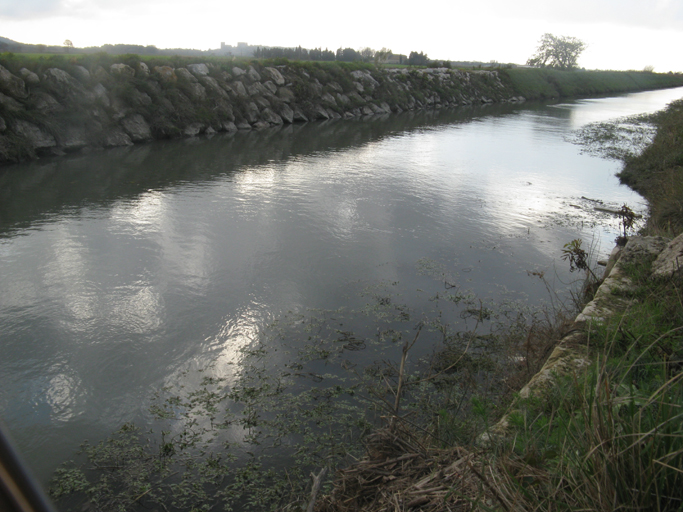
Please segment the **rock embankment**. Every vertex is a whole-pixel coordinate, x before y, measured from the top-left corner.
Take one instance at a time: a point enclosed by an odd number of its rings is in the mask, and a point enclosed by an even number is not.
[[[188,137],[222,131],[261,129],[269,126],[310,121],[378,115],[407,110],[525,100],[502,82],[496,71],[464,71],[445,69],[351,69],[338,66],[298,65],[262,66],[257,63],[237,65],[204,63],[190,64],[184,67],[150,66],[140,61],[112,64],[106,69],[100,65],[90,68],[72,64],[64,68],[50,67],[37,73],[23,67],[14,73],[0,65],[0,164],[34,158],[43,154],[61,154],[86,148],[102,148],[127,145],[157,139]]]

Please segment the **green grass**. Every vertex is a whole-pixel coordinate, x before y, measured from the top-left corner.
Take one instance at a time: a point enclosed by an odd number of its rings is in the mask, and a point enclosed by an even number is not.
[[[653,117],[652,121],[657,127],[657,133],[652,144],[639,155],[628,159],[624,168],[618,175],[621,181],[640,193],[649,201],[650,213],[646,230],[650,234],[674,235],[683,231],[683,99],[671,103],[664,111]]]
[[[650,261],[643,261],[626,269],[636,287],[618,294],[632,301],[632,305],[625,313],[588,332],[595,360],[588,370],[563,378],[548,399],[523,401],[518,412],[513,415],[514,435],[507,440],[496,463],[504,484],[500,488],[510,510],[683,510],[683,328],[683,282],[681,278],[657,280],[650,279]]]
[[[501,78],[527,99],[546,99],[564,97],[575,97],[671,87],[683,85],[683,75],[677,74],[662,74],[632,71],[565,71],[549,68],[512,68],[499,70]]]

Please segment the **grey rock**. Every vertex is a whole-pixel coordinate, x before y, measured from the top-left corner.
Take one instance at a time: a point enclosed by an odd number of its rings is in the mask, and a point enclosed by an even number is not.
[[[142,76],[142,77],[146,77],[150,75],[150,70],[147,64],[146,63],[141,61],[142,62],[138,62],[137,66],[138,70],[138,74]]]
[[[84,67],[79,65],[77,65],[73,67],[74,77],[82,82],[87,82],[91,79],[91,75],[89,71]]]
[[[337,105],[337,103],[334,97],[329,93],[325,93],[321,96],[321,100],[326,103],[332,105]]]
[[[198,63],[200,64],[191,64],[187,66],[187,69],[194,74],[198,76],[205,76],[209,74],[209,69],[207,65],[203,63]]]
[[[81,84],[65,71],[57,68],[49,68],[44,75],[44,81],[50,84],[52,91],[64,99],[81,98],[86,95],[86,91]]]
[[[255,123],[259,120],[259,116],[260,112],[255,102],[250,102],[246,107],[244,114],[248,122],[253,125]]]
[[[277,93],[277,87],[272,81],[268,81],[263,84],[263,86],[273,95]]]
[[[108,81],[111,77],[111,75],[101,66],[97,66],[95,70],[92,74],[92,75],[96,81],[100,82],[104,82]]]
[[[266,67],[264,70],[264,74],[268,76],[277,86],[281,86],[285,85],[285,80],[280,71],[275,68],[271,67]]]
[[[57,143],[54,137],[37,126],[24,120],[17,120],[14,124],[14,132],[28,139],[34,148],[38,149],[51,148],[56,147]]]
[[[243,120],[236,124],[237,129],[240,130],[251,130],[252,128],[250,124],[247,121]]]
[[[192,137],[197,135],[200,134],[205,127],[205,125],[201,123],[193,123],[189,125],[183,130],[183,134],[188,137]]]
[[[205,88],[213,94],[217,95],[224,99],[228,99],[228,96],[224,89],[221,87],[217,80],[211,77],[207,76],[200,77],[200,81],[204,86]]]
[[[22,110],[23,106],[13,98],[6,95],[0,92],[0,106],[4,107],[7,111],[16,112]]]
[[[333,90],[338,93],[343,93],[343,89],[337,82],[333,81],[332,81],[327,84],[329,88],[330,88]]]
[[[283,119],[269,108],[265,108],[261,113],[261,120],[268,122],[269,124],[278,125],[283,124]]]
[[[341,117],[341,115],[332,109],[330,108],[326,108],[326,111],[330,119],[340,119]]]
[[[120,63],[115,63],[110,66],[110,73],[115,76],[126,77],[131,78],[135,76],[135,70],[131,67],[126,64]]]
[[[88,142],[86,136],[85,128],[81,126],[69,126],[59,135],[59,146],[66,150],[76,150],[87,146]]]
[[[175,73],[177,77],[185,80],[192,83],[197,83],[198,79],[191,73],[185,68],[176,68]]]
[[[201,84],[197,83],[190,83],[188,88],[188,92],[193,100],[198,101],[204,101],[207,97],[206,90]]]
[[[364,86],[359,82],[354,82],[353,84],[359,94],[362,94],[364,91]]]
[[[667,244],[657,257],[652,266],[652,275],[656,277],[667,277],[671,276],[675,273],[680,273],[680,271],[683,266],[683,235],[679,235]]]
[[[349,104],[350,102],[350,100],[348,96],[344,94],[338,93],[336,95],[338,104],[345,105]]]
[[[271,106],[270,102],[265,98],[261,96],[259,96],[254,98],[254,100],[261,109],[270,108]]]
[[[133,142],[146,141],[152,139],[151,129],[141,114],[135,114],[121,119],[121,125],[130,137]]]
[[[284,122],[291,124],[294,120],[294,112],[290,106],[286,103],[282,103],[277,108],[277,112]]]
[[[249,66],[249,70],[248,70],[247,74],[252,80],[256,81],[260,81],[261,79],[259,73],[255,70],[253,66]]]
[[[6,130],[7,126],[5,121],[4,118],[0,117],[0,132],[4,132]]]
[[[19,72],[25,83],[32,84],[36,84],[40,82],[40,79],[37,74],[31,71],[26,68],[21,68]]]
[[[238,129],[234,122],[230,121],[226,122],[222,122],[222,129],[227,132],[230,133],[236,132]]]
[[[109,130],[105,133],[103,144],[104,147],[109,147],[128,146],[133,145],[131,138],[124,132],[118,128],[114,128]]]
[[[230,84],[229,85],[233,91],[236,95],[243,98],[248,97],[248,94],[246,88],[245,88],[243,83],[239,81],[237,81]]]
[[[299,107],[295,105],[293,108],[293,120],[295,121],[304,122],[308,122],[309,120],[307,116],[303,113]]]
[[[262,120],[259,120],[253,124],[253,128],[257,130],[260,130],[271,127],[270,123],[267,122]]]
[[[106,106],[110,106],[110,102],[106,88],[102,84],[98,83],[93,87],[92,91],[96,99],[104,105]]]
[[[325,119],[325,120],[330,118],[330,116],[324,108],[320,105],[316,105],[311,109],[311,113],[315,119]]]
[[[291,88],[287,87],[280,87],[277,92],[277,96],[283,101],[287,103],[291,103],[295,100],[295,96]]]
[[[154,72],[158,75],[162,82],[177,82],[177,76],[173,67],[167,66],[154,66]]]
[[[242,69],[236,66],[232,68],[232,75],[235,77],[239,77],[247,73]]]
[[[42,91],[34,91],[29,98],[27,104],[33,109],[43,114],[49,114],[63,110],[63,106],[53,97],[47,93]]]
[[[8,95],[18,99],[22,99],[27,98],[28,94],[24,80],[14,75],[5,68],[0,65],[0,91],[1,91]]]
[[[361,111],[363,115],[373,115],[376,113],[370,108],[371,107],[366,105],[361,108]]]

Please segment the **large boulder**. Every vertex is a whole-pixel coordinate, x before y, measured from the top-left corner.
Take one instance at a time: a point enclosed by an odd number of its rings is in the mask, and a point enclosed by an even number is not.
[[[86,91],[80,83],[65,71],[57,68],[50,68],[44,72],[44,81],[49,85],[51,90],[61,99],[80,99],[87,96]]]
[[[135,114],[134,115],[128,116],[121,120],[121,125],[126,132],[130,137],[131,140],[135,142],[151,140],[152,136],[150,127],[142,116],[143,115]]]
[[[15,132],[16,133],[28,139],[32,146],[36,149],[43,149],[56,147],[57,144],[55,138],[50,134],[45,131],[34,124],[23,120],[16,120],[13,127]]]
[[[30,84],[36,84],[40,82],[40,79],[37,74],[31,71],[26,68],[21,68],[19,72],[25,83]]]
[[[212,94],[220,96],[221,98],[228,99],[228,96],[224,89],[221,87],[217,80],[208,76],[204,76],[199,78],[201,82],[207,90],[209,90]]]
[[[259,120],[259,116],[260,112],[256,103],[255,102],[251,102],[245,106],[244,115],[248,122],[253,125],[255,123]]]
[[[232,68],[232,75],[235,77],[239,77],[247,73],[246,72],[246,71],[236,66]]]
[[[145,62],[140,61],[137,65],[137,72],[140,76],[145,77],[146,77],[150,75],[150,70],[148,66]]]
[[[680,273],[681,268],[683,267],[683,235],[680,235],[675,238],[662,250],[653,263],[652,268],[652,275],[656,277],[668,277],[676,273]]]
[[[110,66],[110,71],[112,75],[117,76],[131,78],[135,76],[135,70],[130,66],[126,64],[120,63],[115,63]]]
[[[8,95],[18,99],[22,99],[27,98],[28,94],[24,80],[14,75],[5,68],[0,65],[0,91],[1,91]]]
[[[233,91],[236,95],[243,98],[248,97],[248,93],[243,83],[239,81],[234,82],[228,85]]]
[[[291,102],[295,101],[295,95],[292,90],[288,87],[280,87],[277,91],[277,95],[279,99],[287,103],[291,103]]]
[[[260,74],[257,72],[253,66],[249,66],[249,68],[247,74],[251,80],[258,81],[262,80],[261,79]]]
[[[7,96],[0,92],[0,104],[4,109],[8,111],[15,112],[22,110],[23,106],[17,101],[11,97]]]
[[[178,76],[176,77],[183,79],[192,83],[197,83],[198,81],[196,77],[185,68],[176,68],[174,73]]]
[[[74,77],[82,82],[86,83],[90,80],[91,76],[90,72],[84,67],[79,65],[73,66]]]
[[[133,145],[131,138],[122,130],[118,128],[114,128],[106,132],[103,142],[103,147],[109,147],[128,146]]]
[[[162,82],[177,82],[177,77],[174,68],[167,66],[154,66],[154,72],[158,75]]]
[[[275,68],[271,67],[266,67],[264,70],[264,74],[268,76],[277,86],[281,86],[285,85],[285,80],[280,71]]]
[[[59,146],[65,150],[76,150],[84,147],[88,145],[85,127],[81,126],[68,126],[59,136]]]
[[[205,76],[209,74],[209,69],[207,65],[203,63],[199,63],[201,64],[191,64],[187,66],[188,70],[194,74],[198,76]]]
[[[27,102],[29,108],[42,114],[49,114],[63,110],[64,108],[56,99],[47,93],[42,91],[34,91],[29,98]]]
[[[290,106],[285,103],[283,103],[276,107],[277,114],[281,117],[284,122],[291,124],[294,120],[294,112]]]
[[[273,125],[279,125],[283,124],[283,119],[269,108],[265,108],[261,113],[261,119]]]

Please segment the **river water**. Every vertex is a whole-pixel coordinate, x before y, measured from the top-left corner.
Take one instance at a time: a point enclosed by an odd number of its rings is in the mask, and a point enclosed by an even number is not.
[[[615,208],[625,203],[642,212],[643,201],[614,178],[620,163],[583,154],[567,137],[587,123],[658,110],[683,95],[683,88],[561,103],[488,106],[292,126],[267,131],[164,142],[43,160],[7,168],[0,175],[0,414],[37,477],[45,484],[58,463],[71,457],[83,439],[98,440],[126,421],[144,420],[152,391],[164,385],[182,384],[188,372],[214,361],[219,374],[223,363],[236,361],[239,349],[256,340],[267,326],[289,312],[363,306],[360,291],[378,283],[398,283],[411,306],[434,281],[416,271],[426,261],[445,269],[458,285],[490,300],[525,300],[534,305],[548,299],[544,284],[529,272],[543,272],[561,296],[574,277],[560,258],[563,244],[580,237],[602,256],[610,251],[619,226],[611,216],[594,212],[592,198]]]

